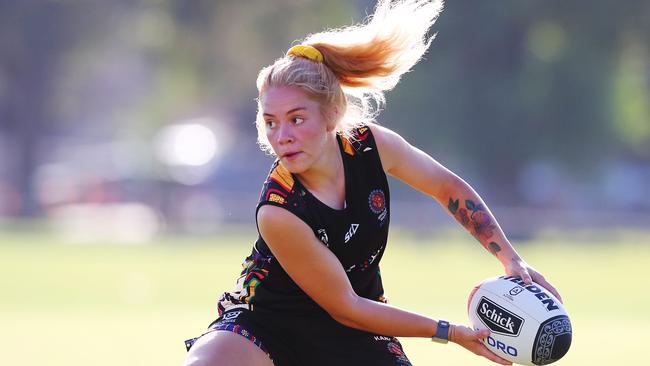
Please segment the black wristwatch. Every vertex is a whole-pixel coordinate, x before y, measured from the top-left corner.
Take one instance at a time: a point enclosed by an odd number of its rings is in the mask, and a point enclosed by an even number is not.
[[[443,320],[439,320],[438,323],[436,334],[432,337],[432,341],[444,344],[448,343],[449,337],[449,332],[450,326],[449,322]]]

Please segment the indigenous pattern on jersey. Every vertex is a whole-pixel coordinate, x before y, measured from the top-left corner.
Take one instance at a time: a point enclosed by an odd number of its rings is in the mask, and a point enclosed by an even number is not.
[[[379,269],[379,262],[386,247],[390,214],[389,193],[387,178],[383,170],[375,142],[370,129],[364,126],[355,130],[349,138],[337,137],[343,161],[345,177],[345,208],[340,210],[333,209],[320,201],[307,190],[294,175],[289,172],[277,160],[273,165],[263,187],[257,208],[267,205],[274,205],[288,210],[309,225],[316,237],[335,254],[342,264],[355,291],[359,296],[378,301],[384,301],[382,284]],[[291,279],[278,262],[263,239],[259,236],[250,255],[244,261],[243,268],[235,289],[222,295],[218,303],[219,314],[235,308],[243,308],[255,311],[291,312],[297,314],[326,314],[323,310]]]

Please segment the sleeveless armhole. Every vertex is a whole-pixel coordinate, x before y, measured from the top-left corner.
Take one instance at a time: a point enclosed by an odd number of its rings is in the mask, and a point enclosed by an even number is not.
[[[380,168],[381,172],[385,174],[381,160],[378,147],[375,140],[374,135],[371,129],[368,125],[364,125],[353,130],[350,139],[344,139],[344,145],[349,145],[349,147],[345,146],[344,151],[349,155],[353,156],[359,154],[376,166]]]

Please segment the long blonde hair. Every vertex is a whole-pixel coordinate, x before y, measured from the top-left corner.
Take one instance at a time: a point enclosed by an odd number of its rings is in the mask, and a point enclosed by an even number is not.
[[[287,86],[297,86],[303,88],[307,95],[320,103],[321,113],[325,116],[332,107],[337,106],[341,115],[336,125],[336,131],[349,136],[354,128],[374,121],[385,101],[384,91],[391,90],[399,81],[402,75],[410,70],[422,57],[435,36],[426,36],[444,6],[442,0],[379,0],[373,14],[361,24],[325,31],[307,36],[300,44],[314,46],[323,56],[323,62],[318,62],[304,57],[284,56],[260,71],[257,80],[259,94],[257,119],[258,141],[263,151],[273,153],[265,131],[265,125],[261,109],[261,97],[270,87]]]

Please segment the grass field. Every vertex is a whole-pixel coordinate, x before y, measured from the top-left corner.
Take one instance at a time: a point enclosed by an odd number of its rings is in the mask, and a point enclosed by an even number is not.
[[[183,339],[198,335],[215,316],[215,299],[221,291],[231,288],[240,269],[240,262],[249,251],[253,235],[240,233],[200,239],[166,238],[154,245],[131,246],[109,245],[67,245],[44,234],[0,233],[0,365],[111,365],[180,365],[185,355]],[[574,327],[572,349],[557,365],[624,365],[644,364],[650,324],[650,296],[645,292],[650,274],[650,234],[611,233],[595,241],[576,235],[554,235],[518,244],[518,249],[528,261],[541,270],[562,293]],[[419,238],[393,232],[382,266],[382,274],[389,299],[395,305],[456,322],[466,322],[466,299],[472,287],[482,279],[501,274],[499,264],[467,237]],[[488,361],[473,356],[456,345],[439,345],[423,339],[402,339],[413,365],[488,365]]]

